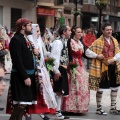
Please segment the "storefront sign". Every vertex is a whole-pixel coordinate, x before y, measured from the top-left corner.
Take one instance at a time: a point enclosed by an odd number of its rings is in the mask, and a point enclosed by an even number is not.
[[[42,8],[40,7],[38,8],[37,9],[37,14],[40,15],[44,15],[55,16],[56,12],[55,9]]]

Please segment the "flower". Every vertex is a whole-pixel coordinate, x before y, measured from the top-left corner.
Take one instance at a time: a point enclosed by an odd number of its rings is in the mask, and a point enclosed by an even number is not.
[[[69,66],[69,68],[73,71],[72,76],[73,74],[74,84],[76,84],[76,75],[75,77],[76,73],[76,69],[78,65],[76,62],[70,62],[68,66]]]
[[[49,71],[53,69],[54,63],[55,60],[52,58],[46,58],[45,61],[46,66],[48,70]]]
[[[73,70],[73,69],[77,68],[78,64],[75,62],[70,62],[69,64],[69,68]]]
[[[107,4],[107,0],[96,0],[95,3],[96,4],[100,4],[98,5],[103,4]]]
[[[26,46],[30,45],[30,42],[29,41],[25,43],[28,45]]]
[[[96,0],[95,4],[98,9],[105,9],[108,1],[106,0]]]

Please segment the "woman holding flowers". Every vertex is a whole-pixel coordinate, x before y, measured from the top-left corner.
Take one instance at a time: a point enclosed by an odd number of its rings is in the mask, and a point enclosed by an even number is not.
[[[90,94],[88,86],[88,74],[85,68],[81,58],[82,58],[82,53],[83,55],[84,49],[82,43],[80,41],[81,33],[81,29],[78,27],[73,27],[72,30],[71,39],[69,39],[67,45],[68,45],[69,63],[68,67],[69,73],[69,94],[68,96],[63,98],[63,101],[62,110],[69,112],[78,113],[84,113],[88,112],[88,108],[89,102]]]
[[[39,114],[42,118],[43,120],[47,120],[51,119],[49,118],[43,114],[46,113],[50,113],[52,114],[56,112],[55,109],[57,104],[56,103],[55,97],[53,91],[52,86],[50,81],[50,77],[47,70],[45,65],[45,61],[43,53],[43,44],[40,34],[40,29],[38,24],[32,24],[32,32],[33,34],[28,36],[28,39],[33,43],[33,47],[34,47],[39,50],[40,55],[39,56],[37,59],[36,66],[37,70],[36,71],[36,81],[38,82],[37,89],[37,104],[35,105],[29,106],[27,110],[27,113],[30,114]],[[27,118],[28,119],[26,120],[30,120],[30,116],[29,119]],[[50,67],[50,64],[49,65]]]

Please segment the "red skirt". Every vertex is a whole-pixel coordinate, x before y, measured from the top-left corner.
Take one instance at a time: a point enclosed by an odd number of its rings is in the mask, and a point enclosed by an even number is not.
[[[37,96],[37,104],[35,104],[27,106],[26,111],[26,113],[31,114],[42,114],[40,113],[49,114],[55,114],[56,110],[56,109],[49,108],[51,109],[49,109],[45,103],[44,98],[43,100],[43,95],[39,94]]]
[[[49,114],[55,114],[56,110],[56,109],[49,108],[51,109],[49,109],[45,103],[44,98],[43,100],[43,95],[39,93],[41,92],[38,90],[37,93],[38,93],[37,98],[37,104],[28,105],[26,108],[26,110],[25,114],[42,114],[40,113]],[[7,114],[11,114],[13,110],[13,103],[11,95],[11,90],[9,86],[9,89],[7,99],[6,112]]]

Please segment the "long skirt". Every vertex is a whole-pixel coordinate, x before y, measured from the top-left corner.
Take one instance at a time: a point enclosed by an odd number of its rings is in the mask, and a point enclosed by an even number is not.
[[[75,73],[71,70],[70,69],[69,80],[69,95],[65,97],[63,97],[63,99],[62,110],[68,112],[79,113],[83,113],[88,112],[88,107],[90,99],[90,94],[88,82],[88,74],[85,69],[84,65],[82,63],[82,66],[78,66]]]
[[[43,113],[46,114],[44,113],[49,114],[54,114],[56,111],[56,104],[57,106],[54,94],[50,80],[50,77],[46,68],[44,67],[40,68],[42,67],[37,67],[38,70],[37,75],[38,80],[40,80],[40,81],[37,86],[37,104],[27,106],[26,113],[29,114],[39,114]]]
[[[27,106],[26,111],[27,114],[42,114],[40,113],[49,114],[54,114],[56,111],[56,109],[48,108],[46,104],[42,94],[41,95],[38,87],[38,89],[37,92],[38,90],[37,95],[37,104],[35,104]]]

